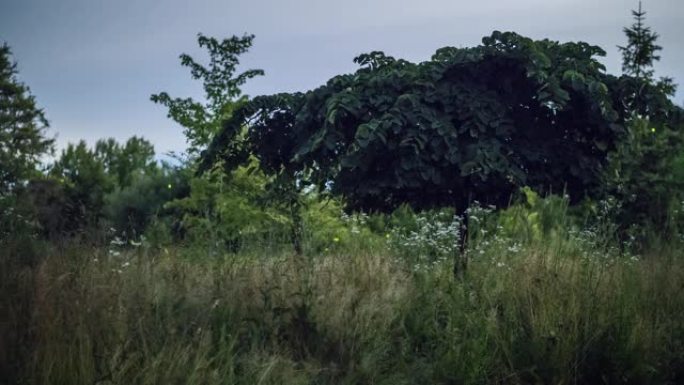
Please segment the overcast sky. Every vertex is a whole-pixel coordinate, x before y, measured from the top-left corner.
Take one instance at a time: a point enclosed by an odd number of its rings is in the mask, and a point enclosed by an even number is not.
[[[220,38],[247,33],[256,34],[253,49],[241,60],[245,68],[263,68],[267,76],[252,80],[243,89],[250,96],[286,91],[303,91],[318,86],[334,75],[356,70],[352,59],[360,53],[377,50],[412,61],[426,60],[438,48],[445,46],[473,46],[494,30],[513,31],[535,38],[548,38],[561,41],[580,40],[602,46],[609,54],[603,61],[611,74],[620,72],[620,58],[616,45],[626,42],[621,29],[632,22],[629,10],[637,7],[637,0],[373,0],[194,0],[0,0],[0,40],[9,44],[19,65],[20,77],[30,87],[51,123],[51,135],[57,136],[59,146],[82,139],[92,143],[99,138],[112,137],[123,140],[133,135],[141,135],[154,142],[158,153],[186,148],[181,129],[167,118],[165,109],[149,101],[150,94],[166,90],[173,96],[201,97],[201,87],[179,63],[178,54],[185,52],[197,57],[204,57],[196,45],[197,32]],[[656,65],[656,75],[673,77],[684,88],[684,6],[684,0],[643,0],[648,23],[660,36],[659,42],[664,48],[661,62]],[[675,96],[678,104],[684,101],[684,89]]]

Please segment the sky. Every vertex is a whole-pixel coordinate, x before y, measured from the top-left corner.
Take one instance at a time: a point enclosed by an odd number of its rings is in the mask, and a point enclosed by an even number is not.
[[[357,68],[352,59],[360,53],[381,50],[393,56],[417,62],[429,59],[436,49],[446,46],[466,47],[476,45],[494,30],[514,31],[532,38],[547,38],[560,41],[583,41],[603,47],[609,53],[602,61],[610,73],[620,74],[621,59],[616,46],[626,43],[622,28],[632,23],[630,10],[639,6],[636,0],[316,0],[0,0],[0,39],[11,46],[23,82],[28,85],[50,122],[49,135],[57,138],[57,148],[82,139],[92,144],[98,139],[112,137],[122,141],[133,135],[143,136],[154,144],[158,154],[184,150],[186,146],[181,127],[167,118],[165,108],[149,101],[150,94],[165,91],[172,96],[202,98],[201,83],[191,79],[188,69],[180,66],[178,54],[187,53],[201,61],[207,58],[196,42],[198,32],[219,38],[248,33],[256,35],[252,49],[241,59],[241,69],[262,68],[266,76],[250,80],[242,89],[249,96],[313,89],[337,74],[353,72]],[[648,25],[658,33],[662,60],[655,65],[656,76],[669,76],[682,86],[674,101],[684,105],[684,15],[684,0],[643,0]]]

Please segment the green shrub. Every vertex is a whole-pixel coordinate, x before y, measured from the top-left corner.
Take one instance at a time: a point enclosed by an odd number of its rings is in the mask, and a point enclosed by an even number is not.
[[[169,202],[165,207],[175,212],[181,219],[180,225],[186,241],[192,244],[207,245],[219,249],[237,251],[244,247],[255,247],[264,246],[268,243],[279,243],[288,237],[289,217],[278,208],[265,202],[265,192],[266,177],[257,173],[253,173],[247,168],[241,168],[232,173],[229,179],[218,173],[190,179],[190,192],[186,197]]]

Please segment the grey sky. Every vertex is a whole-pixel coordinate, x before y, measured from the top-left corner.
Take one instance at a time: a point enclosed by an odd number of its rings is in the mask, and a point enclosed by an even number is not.
[[[311,89],[337,74],[354,71],[353,57],[363,52],[378,50],[413,61],[424,61],[438,48],[445,46],[472,46],[494,30],[510,30],[535,38],[549,38],[562,41],[579,40],[602,46],[609,54],[604,60],[609,72],[619,73],[620,59],[616,45],[625,43],[622,28],[632,22],[629,10],[637,6],[637,0],[375,0],[253,0],[249,1],[205,0],[0,0],[0,39],[9,43],[19,64],[21,79],[30,86],[51,122],[51,134],[58,134],[58,146],[85,138],[90,144],[101,137],[113,137],[122,140],[133,135],[141,135],[154,142],[158,153],[186,148],[181,129],[167,118],[165,110],[149,101],[149,94],[166,90],[173,96],[201,96],[201,87],[178,62],[178,55],[183,52],[202,58],[196,44],[196,34],[200,32],[217,37],[248,33],[256,34],[254,46],[243,62],[245,68],[263,68],[267,76],[252,81],[243,90],[250,95]],[[656,67],[656,75],[674,77],[676,83],[684,84],[684,0],[644,0],[648,24],[661,35],[659,42],[664,48],[661,61]],[[684,94],[680,89],[675,100],[681,105]]]

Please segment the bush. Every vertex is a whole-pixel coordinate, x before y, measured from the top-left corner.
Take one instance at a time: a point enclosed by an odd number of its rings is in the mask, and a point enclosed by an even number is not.
[[[245,247],[263,246],[268,243],[279,243],[288,238],[289,218],[283,211],[265,201],[267,179],[262,175],[250,172],[247,168],[240,168],[232,173],[229,178],[218,173],[192,178],[189,182],[189,194],[183,198],[169,202],[165,208],[174,211],[181,220],[180,225],[185,241],[191,244],[208,246],[219,251],[228,250],[236,252]]]

